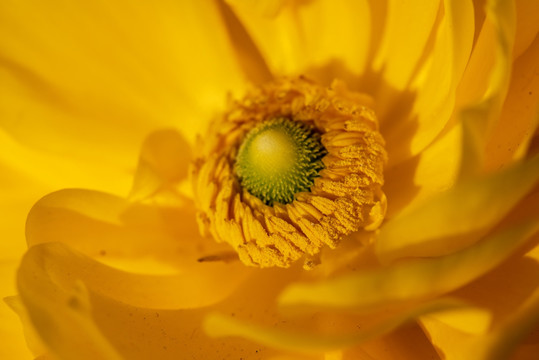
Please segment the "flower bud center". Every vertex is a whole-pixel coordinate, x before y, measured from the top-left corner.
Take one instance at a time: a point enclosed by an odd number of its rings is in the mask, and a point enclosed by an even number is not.
[[[320,135],[313,127],[301,122],[294,121],[284,118],[277,118],[260,123],[247,133],[239,149],[235,166],[235,170],[242,187],[268,205],[272,205],[276,202],[284,204],[292,203],[295,193],[308,191],[313,184],[319,172],[324,166],[321,160],[327,153],[320,140]]]

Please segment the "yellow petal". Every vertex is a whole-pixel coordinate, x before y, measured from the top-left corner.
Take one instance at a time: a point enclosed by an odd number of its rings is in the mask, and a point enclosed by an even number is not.
[[[453,309],[423,316],[423,318],[435,319],[437,321],[441,323],[446,324],[462,332],[470,334],[483,334],[488,330],[492,322],[492,314],[486,309],[471,307],[469,307],[465,307],[461,309]]]
[[[72,4],[56,1],[45,4],[38,1],[8,1],[2,3],[0,14],[0,31],[6,35],[0,46],[0,54],[8,71],[2,72],[0,79],[0,97],[2,126],[18,139],[26,144],[57,153],[69,153],[71,157],[99,159],[103,162],[126,166],[124,157],[130,160],[145,134],[158,127],[175,126],[191,140],[210,115],[224,106],[226,92],[243,88],[243,78],[216,3],[169,2],[156,5],[136,4],[126,1],[110,3]]]
[[[461,177],[465,178],[481,171],[484,161],[484,154],[488,139],[497,121],[498,121],[509,83],[511,66],[511,52],[515,31],[515,21],[514,6],[512,2],[502,1],[488,1],[487,6],[487,13],[486,18],[458,92],[456,118],[464,123],[463,153],[467,155],[462,158]]]
[[[236,15],[224,1],[217,2],[231,40],[231,44],[235,51],[236,57],[241,69],[245,74],[252,84],[263,84],[272,80],[272,75],[265,60],[250,35],[247,31],[244,26],[239,20]],[[264,1],[256,2],[254,6],[266,4],[269,5],[270,9],[265,9],[264,14],[267,10],[273,13],[279,12],[277,8],[281,6],[282,0]],[[273,5],[268,3],[275,3]]]
[[[389,199],[386,219],[390,219],[399,214],[422,203],[433,196],[447,190],[452,187],[457,179],[460,167],[460,159],[462,152],[462,132],[460,127],[456,126],[452,130],[447,132],[439,139],[416,156],[386,170],[385,175],[384,191]]]
[[[533,74],[539,62],[539,37],[530,46],[513,64],[511,81],[499,121],[495,127],[486,146],[485,165],[486,170],[497,170],[511,162],[522,158],[525,154],[530,141],[539,122],[539,77]]]
[[[343,355],[342,360],[358,360],[356,359],[367,360],[387,359],[396,360],[409,360],[410,358],[423,359],[438,359],[436,351],[426,337],[424,333],[418,325],[410,323],[397,329],[382,337],[373,339],[367,342],[346,350],[342,351]]]
[[[21,325],[21,321],[12,309],[16,306],[11,298],[4,298],[5,302],[0,302],[0,336],[2,339],[2,345],[0,348],[0,358],[5,359],[33,359],[32,354],[28,348],[27,344],[23,335],[23,329]],[[18,265],[18,261],[7,261],[0,262],[0,296],[4,297],[16,293],[15,286],[15,277],[16,269]]]
[[[90,316],[85,319],[104,336],[125,359],[133,360],[155,358],[166,360],[178,359],[184,354],[194,354],[203,359],[269,357],[283,354],[242,339],[236,339],[224,342],[209,339],[201,329],[203,316],[209,311],[213,310],[241,316],[251,316],[255,319],[264,318],[275,318],[275,314],[271,307],[276,294],[289,279],[297,276],[297,272],[290,269],[286,271],[257,271],[255,276],[248,279],[227,299],[212,306],[186,310],[164,309],[157,307],[137,307],[118,300],[108,295],[114,295],[114,288],[106,291],[93,285],[93,276],[92,269],[86,268],[90,272],[84,275],[84,266],[73,252],[59,244],[43,244],[32,247],[24,258],[19,274],[19,285],[25,306],[32,310],[35,306],[39,312],[50,319],[50,324],[62,331],[72,327],[74,333],[80,329],[79,325],[68,322],[69,304],[64,300],[74,297],[92,310]],[[57,331],[53,334],[55,343],[46,343],[52,351],[63,342],[70,342],[71,337],[69,333]],[[186,294],[174,283],[167,291],[183,297],[198,295],[196,286]],[[47,329],[39,324],[40,320],[31,318],[41,337],[47,337]],[[86,339],[89,345],[99,347],[99,341],[81,333],[80,339]],[[229,282],[227,269],[221,269],[220,282],[225,286]],[[121,286],[122,282],[117,279],[110,286]],[[63,262],[62,254],[69,256]],[[99,266],[90,261],[89,266]],[[66,356],[67,360],[78,357]],[[73,267],[78,270],[72,274]],[[216,285],[217,292],[221,285]],[[36,301],[29,302],[26,298]]]
[[[418,0],[404,2],[397,0],[388,0],[387,5],[387,12],[383,34],[380,46],[372,64],[373,70],[380,72],[388,85],[398,91],[402,91],[408,88],[414,74],[424,55],[431,32],[435,30],[435,24],[442,1],[432,1],[426,2]]]
[[[399,313],[384,316],[384,319],[366,328],[364,327],[351,333],[323,335],[310,332],[287,331],[245,322],[232,317],[217,313],[208,314],[204,322],[204,330],[212,337],[242,337],[258,343],[280,349],[305,353],[312,353],[347,348],[366,341],[373,337],[378,337],[415,318],[426,313],[434,312],[453,307],[461,306],[463,304],[447,299],[440,299],[414,308],[403,314]]]
[[[443,14],[435,33],[433,45],[423,66],[419,70],[404,98],[413,98],[413,107],[407,113],[403,110],[395,114],[381,115],[382,131],[388,145],[389,167],[417,154],[430,144],[442,130],[449,120],[454,108],[458,85],[467,63],[472,46],[474,31],[473,4],[466,0],[445,0]],[[407,35],[405,31],[401,33]]]
[[[27,263],[25,271],[34,266],[54,277],[63,277],[68,282],[83,281],[86,287],[98,294],[109,297],[118,301],[136,306],[154,308],[194,308],[206,306],[219,301],[227,296],[245,279],[249,272],[240,264],[205,263],[194,269],[190,269],[175,275],[150,275],[129,273],[109,267],[82,255],[74,252],[64,245],[57,243],[50,243],[33,246],[25,256]],[[226,273],[226,281],[223,281],[223,273]],[[59,272],[67,272],[60,276]]]
[[[539,230],[539,221],[529,221],[523,225],[516,226],[487,237],[475,245],[450,255],[433,258],[411,260],[385,267],[350,275],[338,277],[334,279],[310,284],[306,283],[299,283],[289,286],[282,294],[279,300],[282,306],[299,311],[306,311],[313,307],[317,309],[329,308],[333,309],[352,308],[357,311],[383,307],[389,304],[408,301],[449,292],[466,284],[494,268],[508,257],[527,241],[529,237]]]
[[[422,317],[421,322],[435,345],[447,359],[459,359],[465,356],[471,356],[475,359],[509,359],[517,347],[537,324],[539,317],[539,299],[538,282],[539,266],[537,262],[539,255],[539,248],[537,246],[524,256],[515,256],[498,268],[485,276],[455,292],[454,295],[491,312],[491,324],[486,330],[471,334],[467,331],[472,324],[461,321],[466,319],[450,318],[451,314],[445,314],[445,319],[441,319],[439,315]],[[535,235],[535,244],[539,238]],[[503,288],[503,296],[499,295]]]
[[[60,154],[50,153],[26,146],[18,142],[2,129],[0,127],[0,165],[2,169],[2,186],[6,191],[6,196],[34,196],[34,202],[44,194],[65,187],[86,187],[118,194],[124,194],[129,187],[132,175],[125,168],[113,166],[102,162],[102,159],[78,159],[68,156],[64,153]]]
[[[146,139],[142,147],[138,165],[130,195],[130,199],[133,201],[143,200],[157,193],[158,191],[173,187],[181,181],[186,179],[189,165],[191,158],[191,150],[189,145],[177,131],[171,129],[157,131],[149,135]]]
[[[255,43],[266,60],[272,73],[282,75],[295,75],[304,73],[311,68],[329,65],[336,65],[330,69],[334,71],[329,77],[342,77],[350,71],[354,74],[361,74],[366,65],[368,51],[370,43],[369,38],[371,25],[369,14],[369,6],[366,0],[352,2],[340,0],[336,1],[325,0],[301,4],[286,4],[276,7],[281,9],[272,17],[268,16],[268,11],[260,12],[257,2],[239,1],[230,1],[232,8],[253,38]]]
[[[96,192],[81,190],[65,190],[49,195],[38,202],[29,215],[27,223],[27,238],[30,246],[45,243],[63,242],[86,254],[115,267],[142,274],[125,273],[70,253],[57,255],[57,261],[71,262],[73,276],[88,276],[88,269],[92,268],[93,275],[85,281],[89,287],[95,286],[105,292],[110,288],[114,295],[110,295],[125,302],[142,306],[179,307],[193,307],[217,301],[231,292],[250,272],[239,263],[199,262],[200,258],[207,255],[218,255],[224,248],[200,238],[192,210],[157,206],[133,205],[119,198]],[[188,291],[181,294],[171,290],[183,288],[198,287],[197,291]],[[221,281],[223,271],[227,272],[227,282]],[[113,287],[110,281],[117,281],[124,285]],[[140,290],[148,294],[142,297]]]
[[[513,49],[513,59],[517,59],[531,44],[539,31],[539,24],[537,21],[536,14],[539,13],[539,2],[532,0],[518,0],[515,2],[516,6],[517,23],[515,43]]]
[[[5,344],[0,351],[2,358],[11,359],[32,359],[46,354],[48,350],[37,335],[26,310],[19,296],[11,296],[3,299],[11,311],[9,318],[3,319],[8,321],[2,321],[2,326],[6,326],[3,330],[3,339],[6,339]],[[0,309],[3,312],[8,309],[5,306]]]
[[[516,165],[501,172],[460,183],[451,189],[438,195],[400,215],[384,225],[376,242],[376,249],[379,257],[385,261],[408,256],[433,256],[446,254],[468,245],[478,239],[477,232],[488,230],[507,214],[533,187],[539,177],[539,155],[532,159]]]
[[[32,209],[28,216],[26,233],[29,246],[47,242],[63,242],[92,257],[108,262],[123,258],[140,259],[150,258],[168,265],[173,268],[183,268],[198,264],[196,260],[203,256],[223,250],[222,246],[214,245],[214,242],[200,237],[195,219],[195,211],[190,203],[170,206],[134,204],[116,196],[89,190],[66,189],[50,194],[40,200]]]
[[[54,265],[43,261],[38,252],[42,246],[30,251],[23,259],[18,275],[18,287],[22,301],[27,311],[29,318],[44,344],[50,349],[52,353],[60,358],[70,359],[74,358],[83,359],[121,359],[118,353],[103,335],[92,320],[91,309],[89,298],[84,286],[80,284],[76,287],[54,282],[49,276],[49,271],[54,272]],[[63,271],[56,267],[56,271]]]

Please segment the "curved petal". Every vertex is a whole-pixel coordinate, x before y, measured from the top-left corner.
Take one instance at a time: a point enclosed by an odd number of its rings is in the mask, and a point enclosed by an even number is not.
[[[539,155],[530,160],[522,162],[501,172],[460,183],[451,189],[437,195],[426,202],[408,210],[384,225],[376,242],[376,250],[379,257],[385,261],[411,256],[437,256],[449,253],[466,246],[478,239],[477,233],[485,231],[492,227],[506,215],[533,187],[539,178]]]
[[[239,1],[229,1],[233,9],[250,34],[266,60],[273,74],[281,76],[302,74],[311,68],[324,66],[334,62],[338,63],[333,77],[341,77],[348,70],[357,75],[362,73],[366,65],[368,51],[371,23],[369,15],[369,5],[366,0],[358,1],[348,1],[344,0],[332,1],[323,0],[312,2],[283,4],[275,7],[273,11],[260,11],[260,6],[257,2]]]
[[[386,26],[378,51],[371,66],[375,72],[380,72],[388,85],[398,91],[407,90],[424,56],[429,38],[436,27],[435,25],[442,1],[432,1],[426,2],[418,0],[404,2],[397,0],[389,0],[387,5]]]
[[[26,233],[29,246],[50,242],[62,242],[89,256],[118,267],[135,271],[162,273],[176,272],[180,269],[195,269],[201,265],[198,259],[206,256],[219,254],[229,250],[228,245],[220,245],[211,240],[200,236],[195,218],[195,210],[190,202],[181,198],[177,199],[176,203],[163,205],[155,204],[148,205],[133,203],[112,195],[89,190],[65,189],[48,195],[36,203],[28,215]],[[131,264],[124,261],[130,260]]]
[[[124,194],[129,187],[132,175],[125,168],[113,166],[91,160],[81,160],[60,154],[53,154],[30,148],[16,141],[0,127],[0,165],[2,169],[2,188],[6,190],[6,197],[12,197],[16,194],[13,190],[20,188],[19,197],[33,196],[34,203],[41,195],[67,186],[86,187],[118,194]],[[10,195],[7,191],[8,187],[12,189]]]
[[[506,359],[511,357],[518,345],[524,338],[539,322],[539,294],[537,290],[539,283],[539,247],[535,247],[524,256],[517,256],[490,273],[456,292],[454,294],[487,310],[492,314],[490,326],[482,331],[470,334],[467,330],[471,324],[467,322],[444,321],[448,319],[430,316],[422,317],[421,322],[425,330],[431,338],[434,344],[447,359],[458,359],[472,354],[474,359]],[[500,289],[503,289],[503,296],[500,296]]]
[[[297,276],[297,271],[282,271],[278,269],[257,271],[233,293],[231,297],[213,306],[186,310],[137,307],[110,297],[107,293],[114,295],[114,289],[104,292],[102,288],[93,286],[93,272],[86,273],[76,255],[62,244],[43,244],[32,247],[25,257],[19,272],[19,288],[24,304],[30,311],[43,317],[31,317],[32,323],[52,352],[57,353],[67,347],[61,342],[69,342],[71,334],[65,332],[71,327],[74,334],[88,329],[73,321],[70,315],[75,312],[84,318],[84,324],[98,330],[102,337],[106,338],[124,359],[138,359],[158,358],[163,360],[176,359],[183,354],[195,354],[201,358],[243,358],[260,356],[266,358],[284,354],[241,339],[223,342],[210,340],[201,329],[202,317],[211,310],[261,319],[275,319],[276,315],[271,306],[277,293],[287,281]],[[99,347],[98,339],[82,334],[80,338],[88,341],[81,346],[81,351],[92,345]],[[221,269],[221,280],[226,283],[227,269]],[[169,292],[181,291],[174,284],[170,284]],[[75,274],[70,274],[71,266],[79,268]],[[122,282],[114,281],[110,286],[122,286]],[[46,324],[54,327],[55,331],[48,331]],[[65,255],[66,261],[56,262]],[[91,310],[81,314],[81,308]],[[89,266],[96,266],[93,261]],[[74,356],[63,356],[69,359]],[[72,261],[79,262],[76,266]]]
[[[373,339],[356,347],[343,351],[342,358],[336,358],[336,360],[355,360],[359,359],[364,360],[390,359],[395,360],[408,360],[410,357],[420,359],[439,359],[435,350],[419,326],[411,323],[398,328],[380,338]]]
[[[285,331],[264,326],[247,323],[234,318],[217,313],[208,314],[204,322],[204,330],[212,337],[239,337],[246,338],[264,345],[286,350],[307,353],[312,353],[347,348],[391,331],[404,323],[408,322],[423,314],[434,312],[456,307],[463,304],[447,299],[442,299],[418,306],[406,312],[381,316],[382,320],[351,333],[339,334],[316,334],[311,332]]]
[[[271,80],[272,76],[271,72],[265,60],[248,32],[232,10],[226,5],[224,1],[216,1],[219,7],[228,31],[231,41],[233,47],[242,71],[243,71],[252,84],[260,85]],[[259,5],[272,2],[261,1],[257,4]],[[273,3],[279,3],[280,1],[273,1]],[[275,4],[280,7],[283,4]]]
[[[7,359],[13,359],[28,360],[33,359],[32,353],[35,354],[42,353],[37,345],[31,342],[27,332],[23,333],[23,329],[20,324],[25,322],[20,313],[22,312],[22,305],[13,297],[3,298],[4,302],[0,302],[0,335],[3,340],[2,346],[0,348],[0,358]],[[1,279],[10,279],[9,284],[5,281],[0,282],[0,294],[15,294],[15,282],[14,275],[16,271],[16,265],[3,263],[0,266],[0,275]]]
[[[43,273],[57,281],[62,280],[60,284],[82,281],[85,287],[89,289],[94,293],[106,296],[117,301],[139,307],[169,309],[184,309],[204,307],[220,301],[225,298],[249,275],[249,271],[241,264],[203,263],[175,275],[150,275],[129,273],[109,267],[80,254],[74,252],[64,245],[59,243],[47,243],[32,247],[27,253],[21,267],[22,274]]]
[[[522,158],[526,153],[527,148],[539,123],[539,78],[538,74],[539,68],[539,38],[536,38],[529,48],[513,63],[511,80],[507,96],[504,103],[499,121],[494,128],[486,146],[485,163],[486,170],[497,170],[516,160]]]
[[[463,0],[445,0],[443,14],[434,37],[432,48],[409,88],[415,98],[411,111],[406,116],[406,120],[401,116],[392,116],[384,120],[384,114],[380,115],[382,124],[382,132],[386,140],[389,157],[389,167],[417,154],[430,144],[443,129],[449,120],[454,109],[457,92],[457,88],[469,58],[474,35],[474,10],[471,1]]]
[[[460,167],[460,159],[462,152],[462,134],[461,127],[456,126],[416,156],[398,164],[385,171],[385,177],[384,191],[389,200],[386,218],[388,220],[415,207],[436,195],[449,189],[453,186],[458,178]]]
[[[17,318],[17,324],[13,321],[9,321],[11,318],[2,319],[2,326],[6,327],[3,331],[2,335],[6,341],[0,352],[2,358],[11,359],[31,359],[42,358],[39,356],[47,356],[48,350],[36,333],[34,328],[30,320],[27,312],[19,296],[11,296],[3,299],[6,305],[10,308],[12,317]],[[1,307],[0,312],[8,309],[5,307]],[[22,328],[19,332],[19,330],[22,324]]]
[[[536,14],[539,13],[539,3],[533,0],[518,0],[515,2],[516,6],[516,12],[517,22],[515,42],[513,49],[513,59],[516,59],[523,54],[536,37],[539,31],[539,25],[537,21]]]
[[[150,198],[155,195],[160,191],[169,190],[174,190],[174,187],[187,178],[188,169],[191,159],[191,148],[180,133],[172,129],[165,129],[154,132],[147,137],[142,147],[138,165],[129,197],[131,201],[141,201]]]
[[[50,278],[47,271],[43,271],[43,266],[48,266],[33,256],[38,254],[40,248],[36,247],[24,257],[18,275],[18,286],[21,298],[24,304],[31,322],[43,342],[51,351],[55,355],[61,358],[66,358],[120,360],[121,357],[116,350],[103,335],[92,320],[90,303],[88,295],[83,285],[66,287]],[[70,341],[66,341],[69,337]]]
[[[55,1],[44,4],[38,1],[4,1],[0,9],[0,59],[4,69],[0,74],[1,125],[18,140],[28,145],[56,153],[70,152],[70,156],[82,159],[88,158],[125,167],[145,134],[158,127],[175,126],[191,140],[210,115],[224,106],[226,92],[243,88],[243,78],[215,2],[164,2],[157,4],[137,4],[127,1],[110,2],[98,1],[86,4]]]
[[[498,121],[510,81],[511,59],[511,50],[514,42],[515,28],[514,3],[503,1],[488,1],[486,18],[469,63],[459,88],[457,103],[457,109],[455,119],[463,123],[463,153],[467,155],[462,159],[461,170],[461,177],[465,178],[480,172],[484,163],[484,154],[488,139],[495,125]],[[526,123],[525,118],[521,122]]]
[[[450,255],[434,258],[411,260],[393,265],[312,284],[300,283],[289,286],[281,295],[279,299],[281,306],[300,311],[305,311],[313,307],[317,309],[338,309],[351,308],[357,311],[383,307],[393,303],[399,303],[441,294],[459,288],[496,267],[524,244],[539,228],[539,223],[535,220],[497,233],[470,247]]]

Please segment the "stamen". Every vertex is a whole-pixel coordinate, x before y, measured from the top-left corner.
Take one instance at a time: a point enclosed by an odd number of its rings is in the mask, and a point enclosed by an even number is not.
[[[292,203],[295,193],[308,191],[314,183],[314,179],[319,176],[319,171],[324,168],[321,159],[327,152],[320,142],[320,134],[311,126],[283,118],[266,121],[253,128],[245,137],[237,156],[235,170],[241,185],[251,194],[262,200],[267,205],[272,205],[276,202],[284,204]]]
[[[211,235],[217,242],[227,242],[246,265],[262,267],[288,267],[300,258],[305,259],[304,268],[308,269],[316,265],[316,256],[324,247],[335,248],[343,237],[358,231],[372,231],[379,227],[385,216],[387,201],[382,189],[384,166],[387,160],[383,139],[378,131],[378,122],[374,113],[368,106],[370,100],[367,96],[349,91],[341,82],[334,82],[331,88],[321,87],[303,78],[295,79],[283,79],[256,89],[242,100],[231,104],[230,109],[212,124],[207,135],[199,141],[199,154],[192,166],[191,173],[201,233]]]

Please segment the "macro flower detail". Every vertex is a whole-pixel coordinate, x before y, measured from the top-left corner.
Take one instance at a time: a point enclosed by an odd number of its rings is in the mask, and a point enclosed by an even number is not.
[[[191,172],[192,181],[199,213],[198,218],[202,233],[210,233],[217,241],[229,243],[237,252],[242,262],[252,266],[268,267],[272,266],[287,267],[300,258],[306,256],[304,268],[312,268],[317,262],[316,256],[324,245],[334,249],[343,237],[361,229],[374,230],[382,223],[386,210],[386,197],[382,190],[384,165],[388,159],[376,116],[368,106],[372,101],[368,96],[349,91],[342,82],[335,81],[331,88],[325,88],[303,78],[283,79],[254,90],[240,101],[232,102],[227,112],[211,124],[209,134],[199,141],[199,148],[204,150],[195,159]],[[249,158],[255,152],[255,160]]]
[[[225,0],[137,2],[121,0],[99,1],[7,0],[0,2],[0,257],[0,338],[0,359],[115,360],[367,360],[536,360],[539,346],[539,2],[535,0]]]
[[[321,159],[328,153],[321,143],[320,134],[313,127],[303,122],[295,121],[285,118],[273,118],[259,124],[247,133],[237,153],[235,165],[235,172],[239,180],[241,187],[261,200],[267,205],[272,206],[276,203],[287,204],[293,202],[295,193],[309,191],[319,173],[325,167]]]

